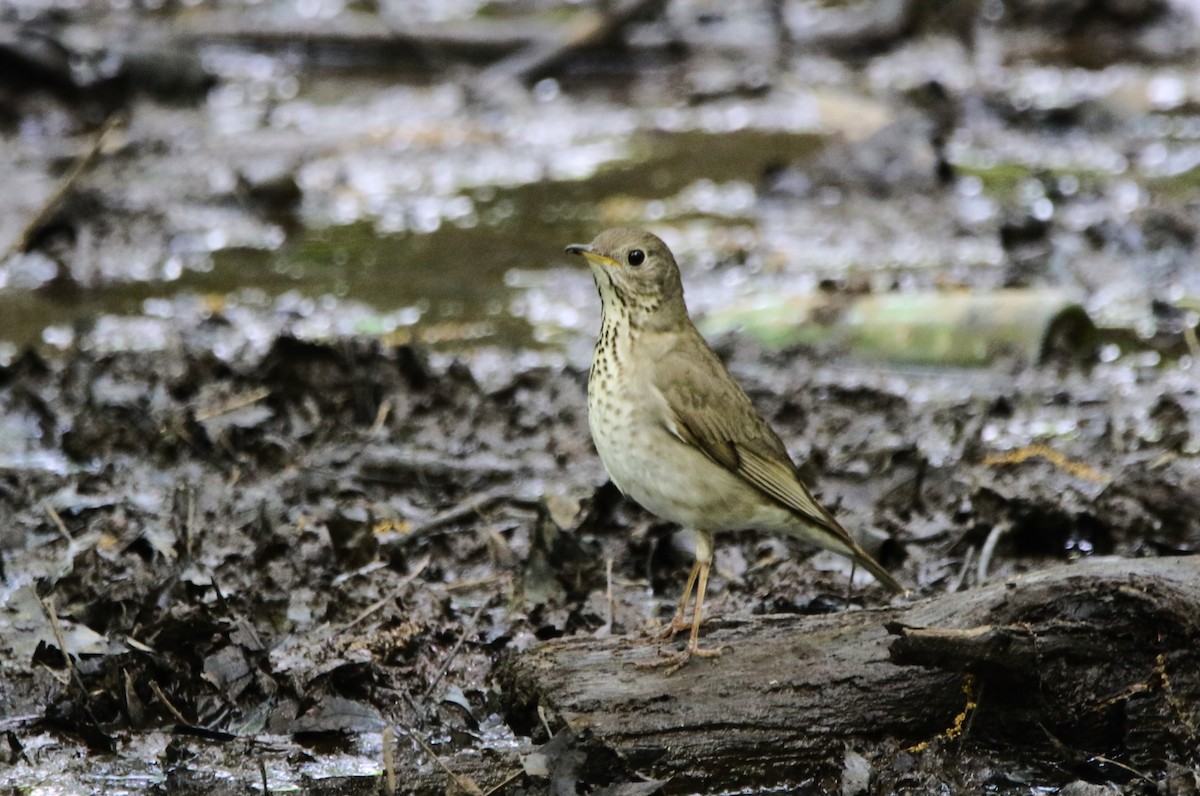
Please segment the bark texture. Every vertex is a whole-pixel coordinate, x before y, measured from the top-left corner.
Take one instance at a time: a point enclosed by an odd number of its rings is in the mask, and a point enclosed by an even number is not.
[[[609,749],[632,771],[665,780],[667,792],[806,785],[850,793],[941,786],[973,787],[1081,780],[1166,785],[1184,771],[1194,783],[1200,719],[1200,557],[1132,560],[1107,559],[1051,568],[962,593],[946,594],[898,606],[815,617],[789,615],[720,620],[705,628],[705,643],[730,647],[720,660],[695,660],[675,675],[635,667],[658,657],[660,644],[643,640],[574,638],[548,643],[509,660],[501,672],[511,715],[536,728],[538,707],[593,744]]]

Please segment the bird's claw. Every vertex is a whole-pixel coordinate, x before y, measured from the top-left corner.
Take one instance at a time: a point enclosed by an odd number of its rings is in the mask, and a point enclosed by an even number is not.
[[[688,622],[684,621],[677,615],[668,625],[658,630],[652,637],[656,640],[668,640],[672,638],[681,631],[689,630],[691,626]]]
[[[693,657],[702,658],[714,658],[721,657],[726,649],[732,649],[731,647],[703,648],[693,643],[679,653],[673,653],[663,649],[659,650],[660,660],[634,663],[635,668],[643,670],[665,668],[664,674],[670,676],[684,667]]]

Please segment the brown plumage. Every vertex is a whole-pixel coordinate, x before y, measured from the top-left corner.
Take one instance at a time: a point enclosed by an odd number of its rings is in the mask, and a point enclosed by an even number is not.
[[[904,592],[904,588],[854,540],[829,512],[817,503],[799,477],[782,441],[760,414],[695,327],[687,313],[679,270],[669,249],[659,238],[641,230],[613,229],[601,233],[590,245],[569,245],[566,251],[584,256],[591,267],[602,301],[602,322],[588,384],[589,423],[598,452],[616,487],[655,514],[697,531],[696,561],[668,633],[686,628],[683,617],[694,586],[696,594],[689,644],[676,666],[692,655],[715,656],[719,651],[699,648],[698,634],[715,532],[753,528],[784,533],[852,558],[888,588]]]

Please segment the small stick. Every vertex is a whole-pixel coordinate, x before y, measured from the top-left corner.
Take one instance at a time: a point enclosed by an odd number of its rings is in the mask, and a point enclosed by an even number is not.
[[[1018,464],[1037,457],[1080,479],[1100,484],[1106,484],[1112,481],[1111,477],[1085,463],[1073,460],[1057,450],[1043,444],[1031,444],[1013,451],[987,455],[982,462],[986,466],[996,466]]]
[[[393,747],[394,743],[394,729],[389,725],[382,730],[383,759],[385,772],[385,785],[387,796],[394,796],[397,789]]]
[[[470,777],[464,778],[455,773],[427,744],[420,736],[410,730],[405,730],[406,734],[418,744],[426,754],[434,760],[456,784],[463,793],[470,794],[482,794],[478,786]]]
[[[392,601],[398,598],[403,591],[423,572],[430,562],[430,556],[427,555],[419,562],[413,571],[407,574],[397,586],[387,595],[369,606],[353,619],[340,628],[340,632],[346,632]]]
[[[225,402],[206,409],[196,410],[195,415],[195,420],[202,422],[237,410],[254,404],[264,399],[270,395],[270,390],[266,388],[258,388],[232,397]]]
[[[150,680],[149,683],[151,689],[163,704],[176,721],[185,726],[190,726],[193,724],[188,721],[178,709],[172,704],[155,680]]]
[[[392,405],[390,400],[384,400],[379,406],[374,420],[370,428],[369,433],[373,435],[378,433],[382,430],[391,411]]]
[[[477,609],[466,627],[436,674],[431,680],[422,697],[423,702],[427,701],[434,689],[448,670],[469,635],[473,633],[478,620],[488,603],[484,601]]]
[[[514,80],[527,81],[537,77],[556,66],[576,51],[599,44],[609,38],[646,9],[660,4],[662,0],[618,0],[607,13],[583,12],[575,23],[569,26],[561,40],[533,43],[482,71],[472,82],[472,87],[482,95],[500,84]]]
[[[854,577],[856,573],[857,564],[857,560],[853,559],[851,561],[851,569],[849,578],[847,584],[845,596],[845,609],[848,610],[851,604],[853,593]]]
[[[491,796],[503,787],[519,777],[525,772],[522,770],[518,770],[488,790],[483,796]]]
[[[62,536],[70,545],[74,541],[61,517],[55,508],[48,503],[44,503],[43,505],[46,512]]]
[[[547,735],[548,740],[549,739],[553,738],[555,734],[550,726],[550,722],[547,716],[544,703],[539,702],[537,706],[537,714],[542,723]]]
[[[947,585],[947,592],[952,593],[957,592],[962,586],[970,569],[971,563],[974,557],[975,547],[968,547],[965,554],[961,565],[958,571],[953,578]]]
[[[189,486],[187,500],[187,516],[185,526],[185,549],[190,559],[193,549],[195,522],[195,490]]]
[[[95,136],[89,149],[78,156],[55,190],[47,199],[36,214],[30,219],[4,256],[5,260],[14,255],[25,251],[37,230],[45,224],[81,176],[92,167],[114,130],[125,121],[125,115],[119,112],[111,115]]]
[[[1008,530],[1007,525],[1001,524],[993,527],[981,548],[979,560],[977,566],[977,585],[983,584],[987,579],[988,571],[993,554],[1000,539]]]
[[[65,639],[59,619],[51,598],[47,597],[40,601],[50,623],[52,632],[67,670],[82,694],[87,695],[86,688],[65,643]]]
[[[610,635],[613,631],[616,608],[613,584],[613,574],[614,560],[613,556],[609,555],[605,558],[606,568],[606,591],[607,613],[606,621],[603,629],[603,635]]]
[[[1088,760],[1104,764],[1111,765],[1121,769],[1129,773],[1150,784],[1156,784],[1155,781],[1143,773],[1122,762],[1106,757],[1099,755],[1093,755]]]
[[[45,597],[40,603],[51,625],[52,632],[68,671],[68,679],[74,683],[79,690],[82,700],[83,709],[94,726],[99,727],[100,723],[92,709],[88,690],[66,646],[65,639],[59,619],[51,597]]]
[[[436,515],[421,525],[413,527],[404,537],[408,539],[416,538],[473,515],[480,515],[495,504],[508,501],[519,505],[522,501],[513,498],[510,487],[491,491],[480,494],[453,508]]]

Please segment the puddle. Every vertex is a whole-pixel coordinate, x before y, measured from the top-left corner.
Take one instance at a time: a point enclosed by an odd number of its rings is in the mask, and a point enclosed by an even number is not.
[[[216,250],[202,268],[184,268],[170,282],[140,281],[102,286],[86,291],[0,290],[0,345],[8,344],[9,357],[21,346],[39,341],[55,344],[62,336],[46,332],[47,327],[83,327],[105,314],[129,315],[147,312],[147,303],[189,294],[208,297],[217,304],[248,290],[270,298],[292,291],[311,298],[327,295],[362,304],[379,313],[378,323],[364,322],[361,333],[389,333],[408,326],[414,337],[436,346],[484,343],[516,348],[544,343],[525,320],[509,311],[516,294],[506,276],[511,270],[533,271],[562,266],[564,244],[590,239],[601,226],[633,222],[634,211],[656,201],[649,214],[697,215],[718,210],[723,202],[749,214],[754,192],[747,182],[723,192],[719,183],[753,176],[818,148],[822,139],[815,134],[748,130],[731,133],[649,131],[634,135],[627,144],[632,158],[604,166],[587,179],[542,182],[511,188],[481,187],[457,195],[462,210],[445,219],[435,209],[428,232],[381,233],[369,222],[306,230],[274,250],[232,248]],[[679,196],[674,208],[662,201]]]

